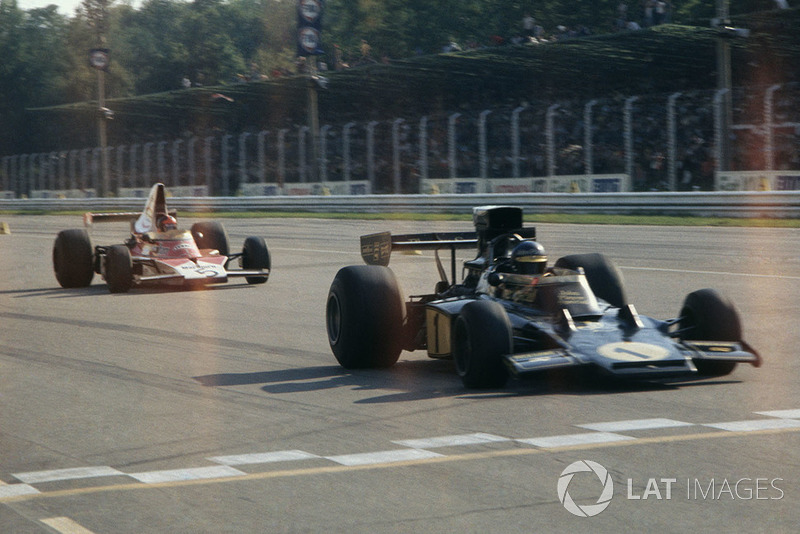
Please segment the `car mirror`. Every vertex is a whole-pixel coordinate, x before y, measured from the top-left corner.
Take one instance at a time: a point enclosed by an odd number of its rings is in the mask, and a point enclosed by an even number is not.
[[[487,281],[492,287],[496,287],[503,283],[504,278],[502,274],[495,272],[493,272],[488,275]]]

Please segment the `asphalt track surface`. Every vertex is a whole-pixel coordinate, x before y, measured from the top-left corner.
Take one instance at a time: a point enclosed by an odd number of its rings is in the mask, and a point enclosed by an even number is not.
[[[62,290],[53,276],[50,255],[57,231],[81,225],[80,217],[3,216],[12,233],[0,236],[0,532],[22,533],[469,532],[683,531],[796,532],[800,521],[800,233],[791,229],[639,227],[540,225],[537,231],[551,258],[571,253],[604,252],[622,268],[630,299],[641,314],[662,318],[676,317],[686,292],[710,286],[729,294],[742,313],[746,339],[763,354],[762,368],[740,365],[729,377],[684,384],[617,384],[590,377],[512,381],[503,390],[464,390],[450,362],[429,360],[424,353],[404,353],[392,369],[349,372],[339,367],[328,349],[323,308],[330,283],[340,266],[359,263],[358,235],[375,231],[469,230],[469,223],[261,219],[224,221],[234,248],[249,235],[265,236],[273,257],[273,275],[265,286],[248,286],[243,280],[200,291],[141,289],[113,296],[98,277],[88,289]],[[406,294],[430,292],[437,276],[431,254],[393,256],[392,264]],[[96,244],[119,244],[127,234],[125,224],[96,226],[91,237]]]

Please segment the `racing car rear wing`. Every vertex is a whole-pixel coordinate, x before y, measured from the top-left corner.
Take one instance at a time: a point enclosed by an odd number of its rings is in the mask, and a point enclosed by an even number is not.
[[[449,249],[454,252],[458,249],[476,248],[478,241],[477,232],[447,232],[408,234],[392,236],[389,231],[361,236],[361,252],[362,258],[366,264],[388,266],[392,251],[415,250],[430,250]]]
[[[83,215],[84,225],[88,227],[93,225],[96,222],[134,222],[141,216],[141,212],[124,212],[102,213],[92,213],[88,212]],[[177,217],[177,210],[169,210],[168,214],[173,217]]]

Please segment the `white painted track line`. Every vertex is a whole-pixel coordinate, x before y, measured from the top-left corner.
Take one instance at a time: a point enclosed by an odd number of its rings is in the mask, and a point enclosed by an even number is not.
[[[354,454],[325,457],[329,460],[342,465],[349,466],[380,464],[419,460],[431,458],[442,457],[443,455],[433,452],[416,449],[402,449],[400,450],[395,450],[358,454]]]
[[[395,444],[417,449],[424,449],[453,446],[474,445],[495,442],[499,442],[510,441],[510,438],[503,437],[490,434],[480,433],[444,436],[428,438],[393,441]]]
[[[246,473],[228,466],[214,466],[208,467],[155,471],[138,473],[127,475],[143,483],[152,484],[170,482],[194,480],[244,476]]]
[[[593,432],[589,433],[575,434],[516,440],[518,442],[544,448],[564,447],[568,446],[612,442],[617,441],[632,440],[637,438],[607,432]]]
[[[37,483],[88,478],[110,476],[125,475],[121,472],[108,466],[97,466],[91,467],[69,468],[63,469],[12,474],[16,479],[26,483]]]
[[[320,456],[298,450],[288,450],[286,451],[281,451],[224,456],[220,456],[208,458],[209,461],[229,466],[257,464],[303,460],[317,458]]]
[[[741,432],[765,430],[800,427],[800,421],[787,419],[766,419],[762,420],[753,420],[737,421],[720,423],[704,424],[703,426],[736,432]]]
[[[652,419],[646,419],[608,422],[577,425],[577,427],[592,430],[606,432],[618,432],[638,430],[656,429],[695,426],[691,423],[662,418],[654,418]]]

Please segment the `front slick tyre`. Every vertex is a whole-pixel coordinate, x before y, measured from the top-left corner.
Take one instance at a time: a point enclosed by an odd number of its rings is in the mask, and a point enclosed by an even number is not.
[[[243,247],[241,259],[241,268],[248,270],[265,270],[269,271],[271,267],[271,258],[265,241],[262,237],[254,236],[246,237]],[[249,276],[245,277],[248,284],[262,284],[267,282],[268,276]]]
[[[732,302],[713,289],[701,289],[688,294],[685,299],[680,313],[679,328],[682,333],[681,337],[686,340],[707,341],[740,341],[742,337],[742,328],[738,312]],[[700,375],[709,377],[722,376],[732,373],[737,362],[704,360],[697,359],[693,361]]]
[[[508,379],[508,372],[502,359],[503,355],[510,354],[512,349],[512,327],[505,309],[498,302],[488,301],[474,301],[465,305],[455,323],[454,334],[454,358],[457,372],[466,388],[493,388],[502,387]]]
[[[330,346],[338,362],[345,368],[380,368],[392,366],[398,359],[403,346],[402,337],[405,307],[394,273],[388,267],[363,265],[343,267],[336,275],[330,288],[326,308],[326,323]]]
[[[627,298],[625,293],[623,277],[620,271],[608,257],[598,253],[589,253],[585,254],[577,254],[565,256],[557,260],[555,267],[565,268],[576,271],[581,266],[584,270],[585,276],[595,296],[606,301],[614,307],[621,308],[627,306]]]
[[[133,282],[133,270],[132,261],[129,249],[124,245],[114,245],[109,247],[106,253],[106,258],[105,273],[108,286],[111,293],[121,293],[128,292],[132,286]]]

